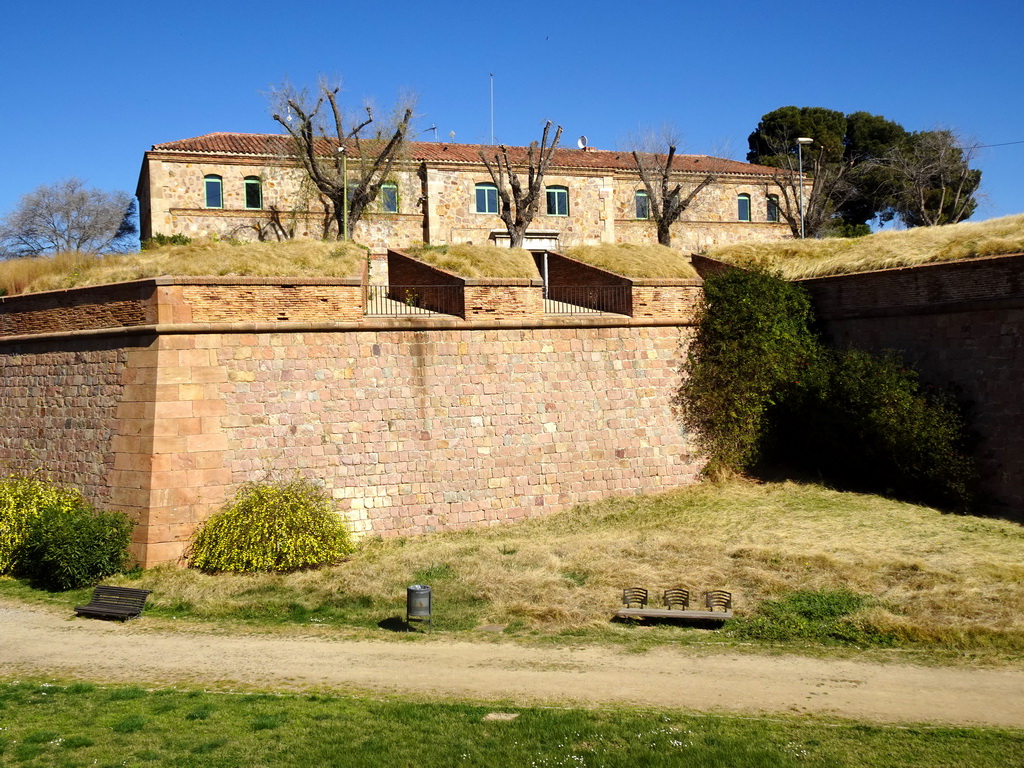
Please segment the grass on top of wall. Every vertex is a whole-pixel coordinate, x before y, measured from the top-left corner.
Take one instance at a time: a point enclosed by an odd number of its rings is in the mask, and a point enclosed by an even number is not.
[[[612,499],[513,524],[412,537],[366,540],[354,554],[337,566],[288,574],[210,575],[166,566],[109,581],[153,590],[145,615],[359,628],[396,628],[404,618],[406,586],[421,583],[433,587],[436,631],[462,632],[486,625],[505,625],[505,634],[633,642],[638,637],[628,626],[610,623],[625,587],[646,586],[657,604],[664,588],[681,586],[695,593],[718,588],[732,591],[738,614],[757,615],[762,605],[780,616],[778,601],[797,594],[806,596],[784,605],[789,616],[803,604],[843,620],[849,636],[835,641],[854,645],[884,638],[883,645],[1020,656],[1024,649],[1024,526],[1004,521],[948,514],[871,495],[838,492],[818,486],[789,483],[758,484],[738,481],[704,485],[664,494]],[[9,580],[0,580],[0,594],[15,597],[30,590]],[[765,628],[735,635],[761,640],[788,639]],[[660,628],[669,632],[647,636],[673,642],[686,638],[682,628]],[[833,615],[838,602],[847,605],[849,616]],[[86,593],[59,598],[72,606]],[[836,591],[861,596],[851,600]]]
[[[459,244],[441,246],[421,245],[401,250],[405,253],[432,266],[463,278],[517,278],[536,279],[540,278],[536,265],[530,253],[524,249],[503,248],[491,245]]]
[[[591,246],[574,246],[563,250],[564,255],[588,265],[630,278],[697,279],[698,275],[687,257],[680,252],[661,245],[603,244]]]
[[[1024,252],[1024,213],[980,222],[964,222],[953,225],[922,227],[901,231],[885,231],[858,238],[833,238],[744,243],[713,248],[707,253],[710,257],[740,266],[761,266],[777,272],[785,279],[797,279],[912,266],[921,264]]]
[[[9,295],[113,283],[160,276],[226,276],[359,278],[367,261],[367,250],[357,244],[300,239],[286,242],[248,242],[236,243],[205,241],[182,245],[167,245],[135,253],[102,256],[77,252],[0,261],[0,294]]]

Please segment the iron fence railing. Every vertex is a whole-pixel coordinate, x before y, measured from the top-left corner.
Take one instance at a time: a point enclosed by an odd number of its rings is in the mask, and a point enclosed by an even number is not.
[[[549,314],[571,314],[611,313],[627,315],[631,314],[632,299],[631,286],[627,285],[617,286],[548,286],[545,304],[545,312]]]
[[[394,316],[444,314],[461,316],[463,309],[463,289],[461,285],[447,285],[433,286],[367,285],[365,315]]]

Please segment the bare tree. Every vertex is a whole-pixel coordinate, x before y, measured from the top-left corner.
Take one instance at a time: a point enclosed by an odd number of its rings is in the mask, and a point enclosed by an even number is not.
[[[492,160],[481,150],[480,155],[496,187],[500,202],[499,215],[508,230],[513,248],[521,247],[526,230],[536,214],[543,187],[543,180],[562,133],[562,126],[557,126],[552,141],[548,143],[552,122],[548,120],[544,127],[540,144],[535,141],[528,146],[526,159],[527,177],[525,189],[514,167],[522,162],[513,162],[505,145],[500,145]]]
[[[123,192],[107,192],[86,187],[80,179],[72,177],[50,185],[44,185],[23,196],[15,209],[0,221],[0,245],[8,255],[23,256],[76,251],[99,253],[121,252],[135,247],[138,230],[135,223],[136,205],[135,198]]]
[[[643,183],[648,197],[651,218],[656,222],[658,243],[665,246],[671,246],[671,227],[702,191],[709,185],[717,180],[718,174],[710,171],[699,181],[684,192],[684,181],[682,175],[673,169],[673,163],[676,153],[676,144],[670,140],[667,155],[633,149],[632,153],[638,172]]]
[[[974,156],[974,149],[965,145],[951,130],[934,130],[911,134],[907,140],[893,148],[881,163],[891,174],[894,189],[893,212],[908,226],[931,226],[958,222],[970,217],[977,205],[975,194],[980,183],[981,171],[970,169],[970,163]]]
[[[413,111],[411,103],[400,105],[393,120],[383,124],[376,123],[372,106],[364,106],[365,115],[351,121],[346,120],[336,97],[340,88],[321,81],[315,103],[306,91],[298,92],[290,86],[285,86],[274,95],[278,105],[287,114],[273,113],[273,119],[282,125],[293,140],[297,160],[326,202],[327,213],[336,225],[339,239],[345,236],[360,219],[366,207],[376,199],[381,186],[388,178],[397,160],[401,157]],[[321,114],[325,103],[329,106],[330,115]]]

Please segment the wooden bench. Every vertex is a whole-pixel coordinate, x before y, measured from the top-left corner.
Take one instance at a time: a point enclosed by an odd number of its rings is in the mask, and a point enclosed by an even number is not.
[[[81,616],[100,618],[111,618],[125,620],[138,617],[142,611],[150,591],[132,588],[99,585],[95,588],[90,601],[87,605],[74,607],[75,612]]]
[[[689,609],[690,591],[680,588],[673,588],[663,591],[663,608],[648,608],[648,592],[645,588],[633,587],[623,589],[623,607],[616,612],[618,618],[695,620],[702,621],[724,621],[733,617],[731,593],[723,590],[712,590],[704,593],[704,610]]]

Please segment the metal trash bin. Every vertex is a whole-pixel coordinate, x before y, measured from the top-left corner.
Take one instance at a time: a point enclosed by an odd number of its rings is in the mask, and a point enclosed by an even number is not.
[[[407,586],[407,608],[406,619],[407,629],[411,628],[411,621],[426,621],[430,630],[432,631],[432,592],[428,585],[418,585]]]

